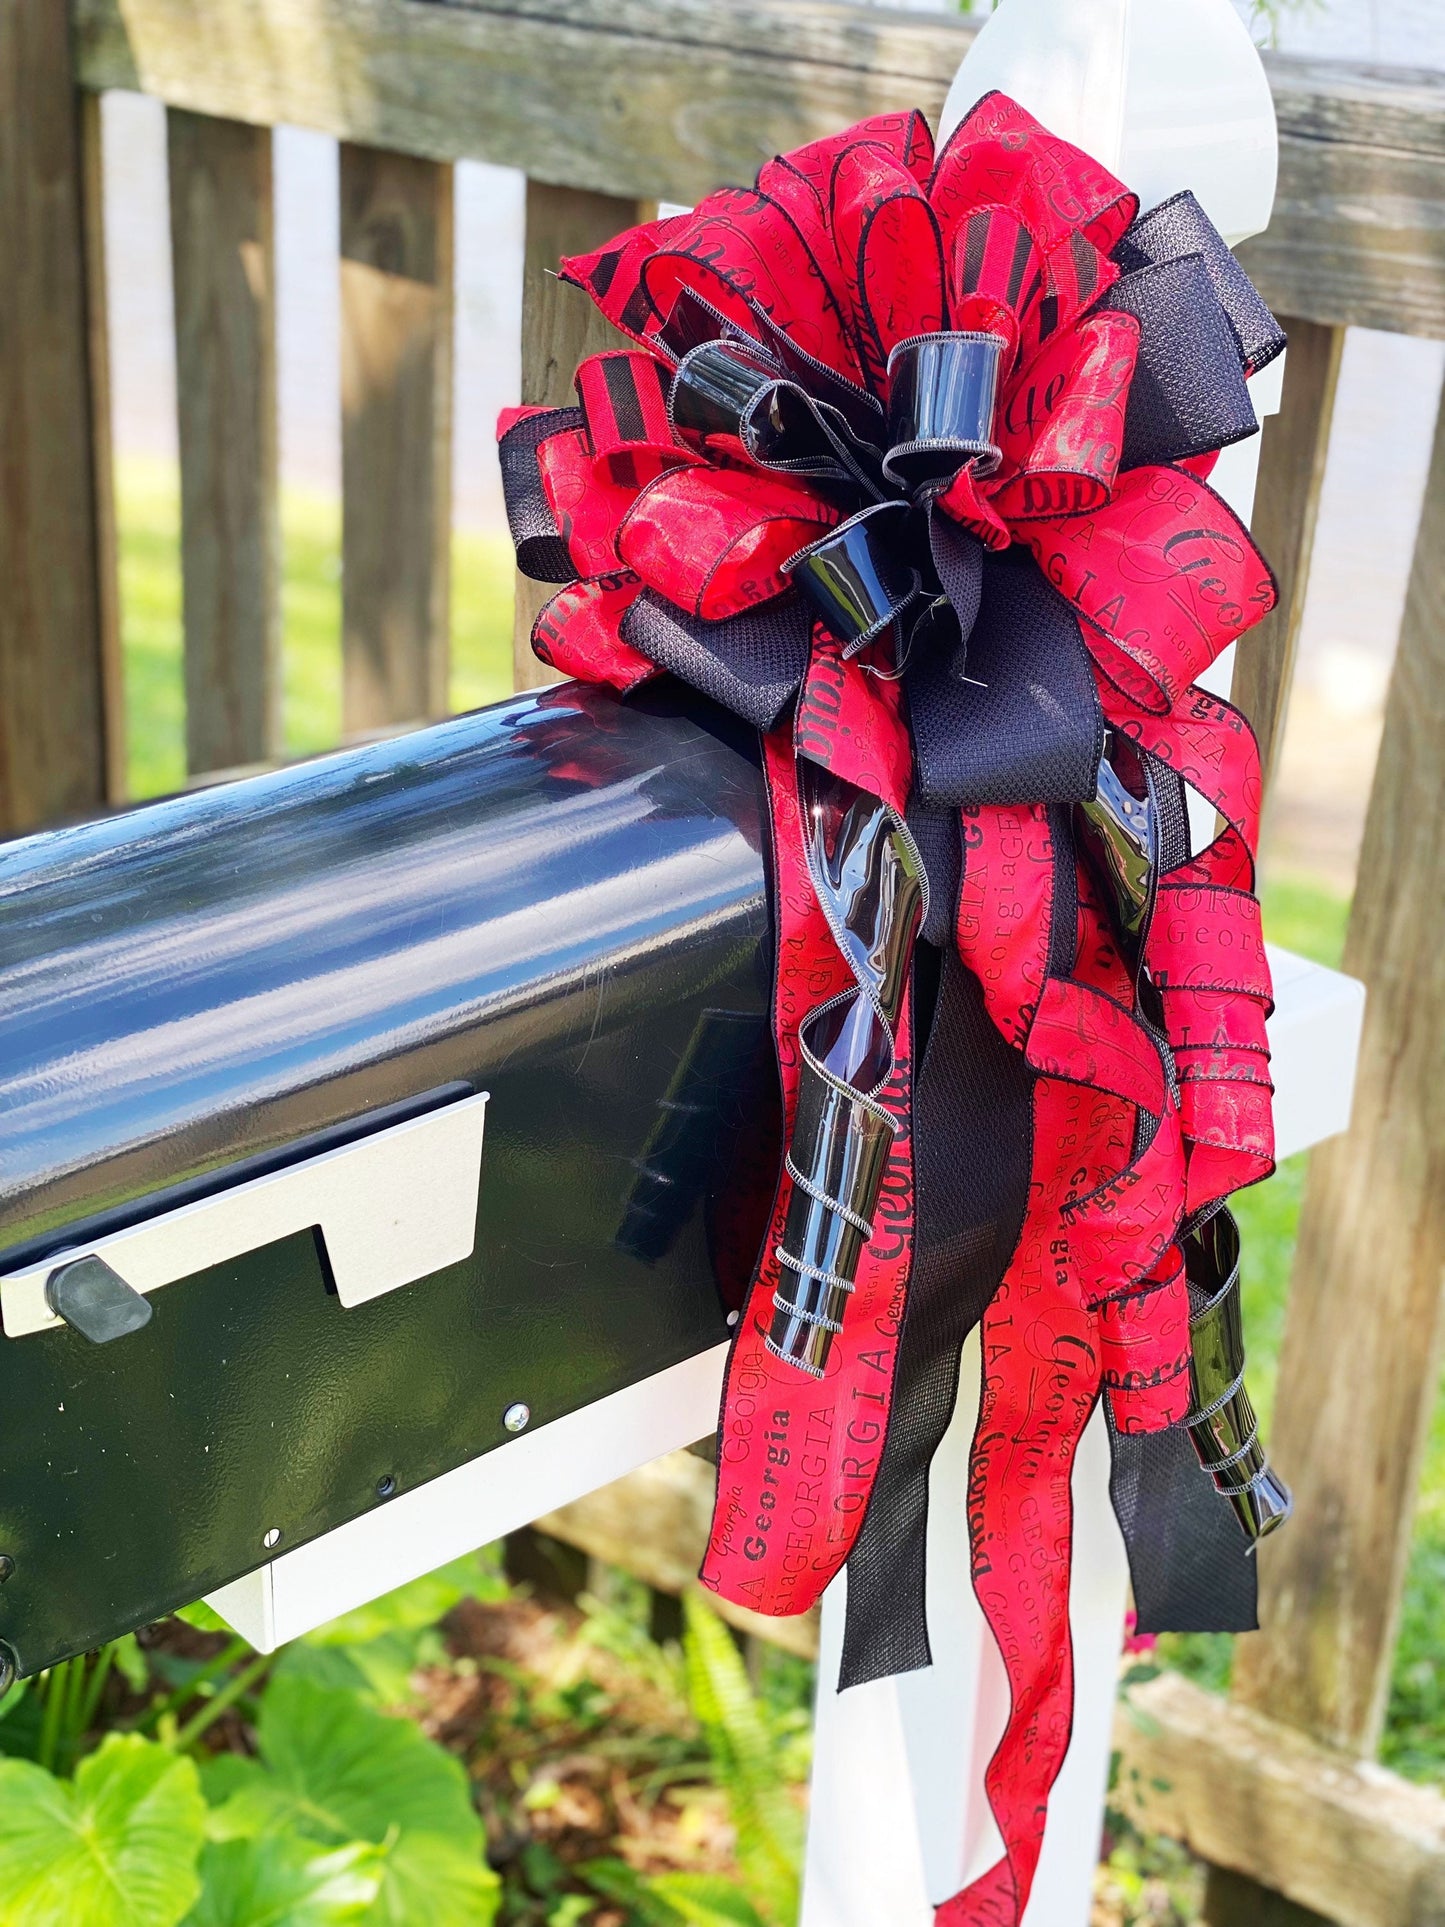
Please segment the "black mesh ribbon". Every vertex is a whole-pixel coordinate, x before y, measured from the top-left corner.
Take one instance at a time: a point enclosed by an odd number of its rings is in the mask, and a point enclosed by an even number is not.
[[[1248,374],[1257,372],[1282,353],[1286,343],[1285,333],[1192,192],[1186,189],[1138,217],[1115,249],[1114,260],[1127,272],[1195,255],[1203,262],[1217,303],[1228,318],[1236,342],[1239,361]]]
[[[1133,316],[1141,325],[1139,353],[1129,393],[1121,468],[1168,463],[1232,444],[1256,432],[1257,423],[1229,316],[1214,299],[1205,261],[1197,253],[1145,266],[1121,276],[1101,305]]]
[[[948,599],[956,622],[934,646],[915,647],[906,675],[921,800],[930,805],[1015,804],[1074,800],[1093,796],[1105,732],[1093,675],[1076,614],[1020,550],[987,557],[977,540],[938,520],[935,543],[968,558],[966,566],[978,575],[977,612],[967,632],[956,618],[965,570],[949,570],[955,593]]]
[[[516,549],[518,569],[531,579],[564,584],[578,580],[578,573],[543,486],[537,454],[541,443],[557,433],[574,432],[584,425],[581,409],[550,409],[522,416],[502,437],[498,449],[509,527]]]
[[[811,618],[798,595],[786,596],[732,618],[708,623],[650,591],[643,591],[622,620],[621,634],[629,645],[765,732],[773,728],[793,701],[807,667],[811,634]]]

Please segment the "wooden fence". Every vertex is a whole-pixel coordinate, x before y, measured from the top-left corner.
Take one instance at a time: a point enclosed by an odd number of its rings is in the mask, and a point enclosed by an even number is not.
[[[195,773],[267,761],[279,753],[278,517],[271,127],[291,122],[340,140],[345,731],[403,726],[441,713],[446,687],[452,322],[452,162],[477,157],[527,172],[523,398],[564,401],[574,365],[607,331],[543,270],[631,222],[656,198],[689,202],[782,149],[873,112],[917,105],[935,115],[972,30],[961,21],[773,0],[206,0],[15,0],[0,8],[0,832],[16,832],[123,800],[119,615],[112,493],[98,94],[137,89],[167,103],[178,374],[188,760]],[[1298,1494],[1297,1521],[1262,1557],[1264,1632],[1242,1642],[1229,1706],[1167,1677],[1136,1697],[1145,1717],[1121,1722],[1122,1781],[1146,1823],[1178,1833],[1218,1866],[1209,1901],[1214,1927],[1326,1917],[1356,1927],[1445,1922],[1445,1801],[1374,1769],[1439,1353],[1445,1233],[1445,841],[1438,826],[1445,759],[1445,417],[1441,418],[1388,706],[1345,962],[1370,990],[1353,1128],[1313,1156],[1285,1335],[1272,1453]],[[1445,79],[1271,57],[1282,141],[1274,223],[1242,256],[1291,334],[1282,411],[1265,436],[1255,524],[1285,589],[1281,610],[1244,650],[1235,686],[1273,766],[1289,687],[1344,331],[1351,323],[1445,338]],[[681,1584],[677,1546],[696,1525],[698,1470],[673,1480],[672,1526],[638,1554],[655,1584]],[[596,1552],[614,1545],[603,1510],[593,1501],[551,1524]],[[525,645],[531,585],[518,595],[517,685],[540,679]]]

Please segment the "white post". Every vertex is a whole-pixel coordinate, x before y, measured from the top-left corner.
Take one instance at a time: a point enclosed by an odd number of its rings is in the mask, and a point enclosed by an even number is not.
[[[983,1771],[1003,1731],[1009,1701],[1002,1665],[971,1590],[965,1520],[966,1467],[980,1390],[977,1337],[965,1349],[958,1409],[931,1472],[927,1608],[936,1663],[920,1673],[836,1692],[846,1600],[846,1572],[825,1594],[818,1682],[814,1774],[802,1927],[930,1927],[934,1907],[994,1863],[1002,1849],[983,1791]],[[1229,0],[1004,0],[966,56],[944,107],[939,143],[983,94],[998,88],[1118,174],[1149,207],[1188,186],[1232,245],[1267,226],[1274,193],[1278,149],[1272,101],[1259,58]],[[1069,1600],[1077,1687],[1072,1743],[1054,1793],[1025,1927],[1087,1927],[1101,1831],[1128,1577],[1123,1545],[1108,1496],[1109,1447],[1101,1412],[1082,1440],[1074,1472],[1075,1560]],[[1330,1019],[1305,1018],[1308,1039],[1285,1008],[1270,1029],[1281,1084],[1284,1061],[1324,1050],[1347,1117],[1360,1003],[1356,986],[1325,972]],[[1246,522],[1252,509],[1259,437],[1222,456],[1214,484]],[[1278,409],[1278,363],[1258,382],[1257,413]],[[1338,1105],[1325,1127],[1280,1146],[1282,1155],[1341,1126]],[[1227,693],[1232,664],[1222,659],[1207,681]],[[1196,833],[1201,842],[1214,833],[1208,807]]]

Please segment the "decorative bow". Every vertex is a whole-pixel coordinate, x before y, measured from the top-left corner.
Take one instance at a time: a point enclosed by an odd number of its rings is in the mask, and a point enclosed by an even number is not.
[[[1115,1441],[1115,1501],[1127,1529],[1142,1624],[1184,1614],[1252,1624],[1253,1564],[1217,1551],[1217,1509],[1196,1454],[1252,1535],[1284,1516],[1244,1396],[1229,1191],[1271,1169],[1265,961],[1252,889],[1260,771],[1248,724],[1193,679],[1275,602],[1275,584],[1245,529],[1205,479],[1217,451],[1257,429],[1246,380],[1284,346],[1277,325],[1190,194],[1142,215],[1124,185],[1000,94],[977,105],[936,158],[921,115],[884,116],[765,164],[753,190],[728,189],[561,268],[639,348],[596,355],[578,369],[576,409],[508,411],[499,431],[509,514],[523,571],[563,585],[537,618],[533,648],[558,670],[627,689],[670,670],[760,729],[772,811],[777,947],[774,1018],[788,1147],[766,1239],[730,1363],[706,1585],[765,1612],[803,1611],[850,1561],[844,1683],[928,1662],[921,1569],[928,1463],[950,1415],[962,1338],[981,1318],[986,1374],[969,1491],[975,1587],[1007,1658],[1015,1709],[987,1780],[1007,1853],[939,1919],[1014,1922],[1028,1897],[1046,1797],[1068,1740],[1070,1473],[1082,1426],[1106,1391]],[[1190,849],[1185,784],[1218,810],[1226,827],[1200,855]],[[1159,1551],[1184,1520],[1195,1537],[1186,1559]]]

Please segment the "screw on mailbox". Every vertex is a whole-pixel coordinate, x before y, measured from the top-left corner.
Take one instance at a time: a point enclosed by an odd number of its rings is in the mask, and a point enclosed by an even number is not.
[[[281,1538],[281,1529],[273,1527],[267,1530],[263,1537],[263,1546],[268,1550],[273,1549],[279,1542]]]
[[[10,1555],[0,1552],[0,1584],[6,1583],[15,1571],[15,1561]]]
[[[377,1479],[375,1489],[378,1497],[384,1499],[391,1497],[397,1491],[397,1480],[392,1474],[386,1474]]]
[[[512,1433],[519,1433],[527,1427],[531,1416],[530,1408],[525,1402],[517,1402],[508,1406],[503,1415],[503,1428]]]

